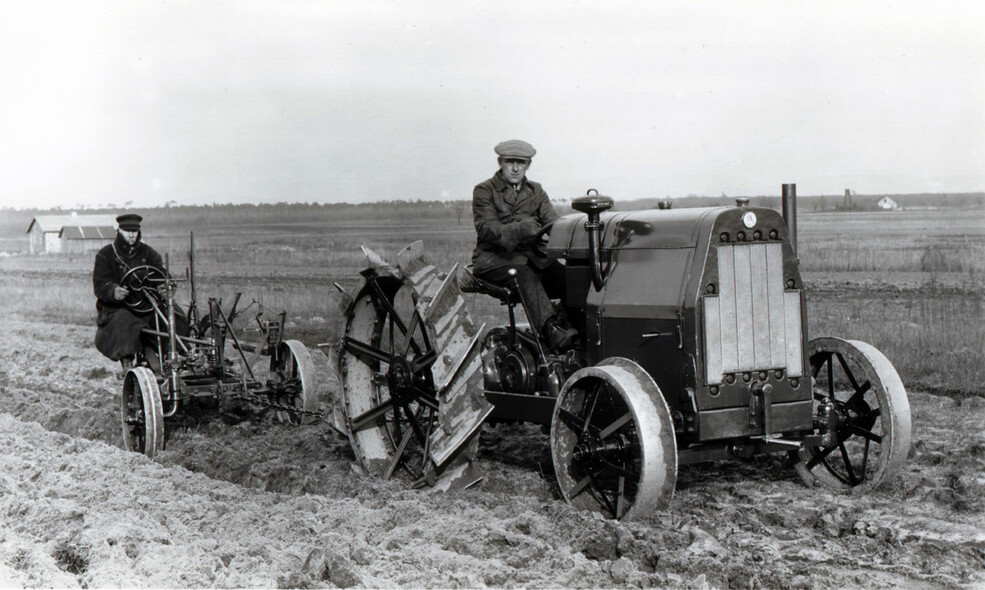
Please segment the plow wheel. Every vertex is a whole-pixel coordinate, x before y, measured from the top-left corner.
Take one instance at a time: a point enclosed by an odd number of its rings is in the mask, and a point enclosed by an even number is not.
[[[829,421],[835,433],[835,444],[826,447],[816,446],[805,448],[797,453],[796,471],[803,481],[810,486],[816,483],[838,489],[867,491],[896,475],[904,463],[910,446],[911,420],[907,395],[897,372],[885,356],[871,345],[858,341],[835,338],[819,338],[810,342],[814,398],[823,405],[833,406],[833,420]]]
[[[160,390],[154,374],[144,367],[129,369],[124,378],[121,400],[122,426],[125,450],[142,453],[151,459],[164,448],[164,422]]]
[[[303,411],[314,411],[317,406],[317,400],[314,379],[315,372],[313,363],[309,350],[298,340],[287,340],[280,343],[276,356],[271,356],[270,378],[276,383],[284,387],[286,394],[275,401]],[[311,417],[286,410],[277,410],[275,416],[278,421],[298,425],[309,422]]]
[[[554,466],[561,493],[566,501],[582,509],[598,511],[612,518],[631,520],[665,505],[673,495],[677,474],[677,449],[671,414],[656,383],[639,365],[626,359],[612,358],[594,366],[581,369],[571,376],[565,384],[556,403],[551,428],[551,447]]]
[[[338,351],[347,429],[357,458],[366,470],[387,479],[402,471],[418,483],[433,483],[435,474],[452,454],[468,440],[491,410],[480,392],[476,396],[473,375],[481,379],[477,342],[480,335],[469,318],[454,275],[446,275],[423,263],[419,252],[406,252],[401,252],[401,267],[391,267],[371,251],[366,252],[374,266],[362,273],[366,281],[354,297],[343,302],[345,327]]]

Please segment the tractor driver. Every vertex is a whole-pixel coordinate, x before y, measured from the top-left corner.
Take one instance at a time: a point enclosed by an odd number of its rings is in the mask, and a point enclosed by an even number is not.
[[[489,179],[477,185],[473,192],[473,215],[478,240],[472,258],[474,274],[477,278],[502,287],[514,288],[514,278],[508,271],[516,270],[515,278],[527,307],[532,326],[552,350],[560,352],[571,348],[577,331],[564,326],[550,298],[564,298],[564,265],[546,258],[546,250],[540,238],[546,225],[555,221],[558,216],[542,186],[527,179],[526,174],[536,150],[528,142],[511,139],[494,146],[500,169]]]
[[[103,247],[96,255],[93,273],[93,288],[97,300],[96,305],[98,313],[95,346],[104,355],[114,361],[120,360],[125,368],[135,365],[141,347],[140,330],[150,326],[153,320],[153,311],[141,314],[131,311],[123,302],[130,293],[127,287],[120,284],[124,275],[132,268],[145,265],[163,269],[162,257],[152,248],[141,241],[140,225],[142,216],[130,213],[118,216],[116,220],[118,225],[117,235],[112,243]]]

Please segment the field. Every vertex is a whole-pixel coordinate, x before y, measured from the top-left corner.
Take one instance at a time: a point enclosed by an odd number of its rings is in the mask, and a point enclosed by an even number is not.
[[[498,425],[484,429],[480,439],[481,484],[468,490],[444,494],[368,477],[355,467],[347,443],[324,423],[289,429],[264,418],[170,423],[167,451],[155,462],[121,450],[116,367],[91,347],[95,311],[90,282],[91,256],[0,257],[0,392],[5,414],[0,414],[0,585],[76,587],[137,586],[299,587],[352,586],[526,587],[587,586],[680,587],[969,587],[985,584],[985,324],[981,292],[985,268],[985,210],[802,213],[799,252],[808,294],[809,336],[831,335],[870,341],[893,361],[909,391],[915,440],[904,473],[896,482],[865,496],[850,496],[804,487],[782,458],[683,467],[672,506],[634,524],[607,522],[565,506],[555,491],[548,440],[536,427]],[[325,403],[338,394],[333,371],[316,345],[333,340],[339,327],[337,284],[357,285],[363,244],[389,257],[412,240],[424,239],[428,260],[442,268],[468,261],[475,232],[454,210],[393,205],[349,210],[343,216],[295,215],[272,210],[232,215],[148,216],[146,240],[168,256],[175,274],[187,266],[188,230],[195,232],[199,300],[243,292],[243,301],[289,311],[289,332],[313,349]],[[505,321],[502,309],[488,297],[468,296],[473,317],[494,325]],[[0,237],[6,251],[17,251],[19,236],[11,232]]]

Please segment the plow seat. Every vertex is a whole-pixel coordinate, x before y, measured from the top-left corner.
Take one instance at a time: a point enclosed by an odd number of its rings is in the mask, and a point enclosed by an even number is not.
[[[461,292],[485,294],[493,297],[508,305],[520,303],[518,295],[514,290],[507,287],[499,286],[484,280],[478,278],[473,274],[471,265],[464,267],[460,267],[462,271],[459,278],[460,288]]]

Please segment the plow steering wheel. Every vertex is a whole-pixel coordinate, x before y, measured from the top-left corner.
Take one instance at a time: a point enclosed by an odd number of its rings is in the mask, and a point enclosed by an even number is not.
[[[127,308],[136,313],[147,313],[154,309],[143,293],[147,293],[151,297],[160,298],[157,288],[168,279],[164,272],[155,266],[147,265],[142,265],[129,269],[121,279],[120,285],[126,288],[129,292],[122,302]]]

